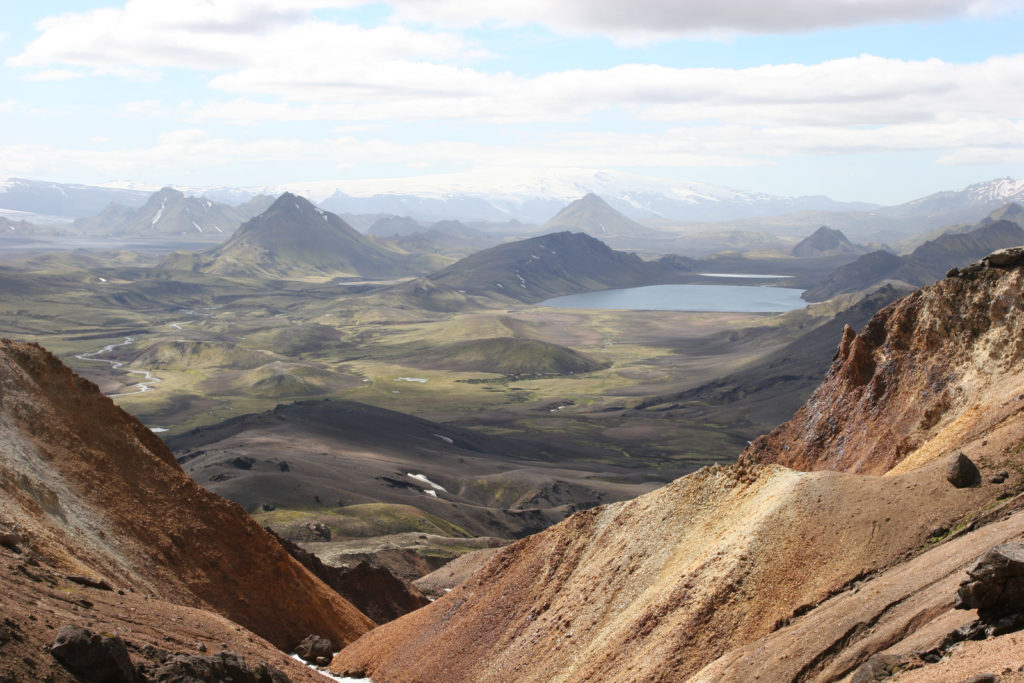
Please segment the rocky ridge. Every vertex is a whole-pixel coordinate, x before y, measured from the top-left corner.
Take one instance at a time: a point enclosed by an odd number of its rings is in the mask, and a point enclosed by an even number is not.
[[[989,431],[1020,411],[1023,403],[1017,399],[1024,379],[1019,361],[1024,355],[1024,272],[1018,267],[1024,263],[1017,251],[1003,251],[974,266],[949,272],[951,276],[928,288],[921,289],[880,311],[859,334],[847,326],[831,367],[822,385],[790,421],[755,441],[743,456],[749,460],[782,464],[799,469],[820,469],[883,474],[907,459],[903,472],[946,452],[953,445]],[[987,265],[995,258],[1001,265]]]

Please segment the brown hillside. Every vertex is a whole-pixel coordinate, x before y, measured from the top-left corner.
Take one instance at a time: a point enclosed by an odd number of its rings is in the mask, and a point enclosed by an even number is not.
[[[102,578],[115,588],[194,608],[212,610],[253,631],[280,648],[290,648],[311,632],[346,644],[373,626],[371,621],[310,574],[239,507],[199,487],[184,474],[165,445],[134,418],[120,410],[91,383],[77,376],[40,346],[0,341],[0,520],[4,528],[16,531],[28,556],[66,574],[83,574]]]
[[[1022,349],[1019,269],[979,266],[884,309],[860,335],[847,334],[826,383],[792,421],[756,444],[734,467],[704,469],[633,501],[595,508],[506,548],[460,586],[431,605],[369,633],[337,655],[331,668],[387,681],[831,681],[843,679],[877,652],[924,652],[938,647],[946,634],[975,616],[952,609],[954,589],[969,565],[990,546],[1024,535],[1024,420],[1019,419],[1024,382],[1016,365]],[[947,478],[947,466],[962,451],[981,467],[980,484],[957,489]],[[759,461],[783,457],[788,462],[883,473],[887,476],[835,471],[798,471]],[[958,649],[934,666],[932,680],[955,681],[957,655]]]
[[[971,268],[914,293],[880,311],[858,335],[848,326],[827,377],[813,396],[788,422],[754,442],[744,455],[752,461],[777,463],[804,470],[824,469],[882,474],[906,459],[908,469],[936,457],[1018,413],[1022,406],[1017,398],[1024,381],[1024,301],[1022,295],[1024,272],[1019,267],[1007,268]]]

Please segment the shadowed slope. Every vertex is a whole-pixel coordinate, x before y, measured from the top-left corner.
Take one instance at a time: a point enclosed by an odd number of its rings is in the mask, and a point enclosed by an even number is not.
[[[658,261],[648,262],[633,254],[614,250],[599,240],[581,233],[559,232],[530,239],[504,244],[473,254],[430,276],[431,281],[469,295],[481,295],[531,303],[562,295],[604,289],[676,282],[693,269],[696,262],[682,257],[664,257]]]

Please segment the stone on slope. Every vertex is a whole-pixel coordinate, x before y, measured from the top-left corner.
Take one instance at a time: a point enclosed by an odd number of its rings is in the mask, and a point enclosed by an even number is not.
[[[960,609],[975,609],[1007,613],[1024,611],[1024,543],[1007,543],[993,547],[980,558],[968,571],[968,575],[958,588],[955,606]]]
[[[138,679],[124,642],[118,636],[108,636],[94,633],[90,630],[74,625],[65,625],[59,630],[49,652],[62,666],[81,680],[108,683],[133,683]]]
[[[331,641],[315,634],[311,634],[300,642],[295,651],[301,658],[311,663],[315,663],[319,657],[330,657],[334,654],[335,650],[334,646]]]
[[[265,663],[249,664],[243,657],[231,652],[223,652],[212,655],[173,655],[153,673],[152,680],[158,683],[223,683],[229,681],[233,683],[290,683],[290,678],[274,666]]]
[[[976,485],[981,482],[981,475],[977,467],[964,453],[961,452],[950,458],[946,470],[946,478],[955,488],[964,488]]]

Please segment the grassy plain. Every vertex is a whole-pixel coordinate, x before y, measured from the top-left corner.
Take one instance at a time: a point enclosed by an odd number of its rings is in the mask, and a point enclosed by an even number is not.
[[[661,418],[655,413],[634,411],[645,397],[684,391],[751,364],[830,316],[830,309],[779,315],[553,309],[539,306],[440,312],[419,309],[387,287],[343,286],[335,282],[257,281],[133,266],[97,266],[94,256],[78,271],[63,258],[55,270],[6,268],[0,275],[22,283],[0,302],[0,329],[5,335],[41,343],[58,355],[149,425],[177,433],[290,401],[324,397],[350,399],[439,421],[459,423],[492,434],[535,434],[550,442],[552,454],[564,442],[599,445],[608,458],[670,477],[711,462],[732,460],[756,428],[740,416],[715,424]],[[570,353],[592,362],[592,372],[557,371]],[[139,392],[146,371],[158,379]],[[131,341],[97,355],[104,346],[120,344]]]

